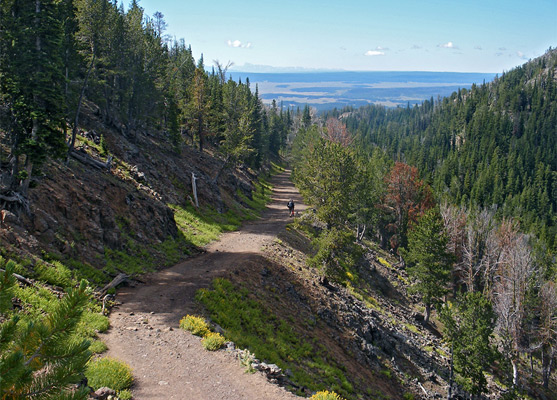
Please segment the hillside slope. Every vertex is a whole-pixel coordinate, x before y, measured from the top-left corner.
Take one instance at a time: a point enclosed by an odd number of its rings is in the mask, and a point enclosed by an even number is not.
[[[495,207],[501,217],[513,217],[519,219],[523,228],[534,233],[551,247],[556,245],[557,180],[557,49],[550,49],[545,54],[495,78],[492,82],[474,85],[470,90],[464,89],[454,92],[451,96],[425,101],[419,106],[389,110],[378,106],[370,106],[333,112],[329,115],[339,116],[356,137],[359,147],[368,149],[370,153],[375,146],[384,149],[393,158],[417,167],[420,173],[434,188],[438,195],[452,203],[470,207]]]
[[[5,209],[4,229],[0,229],[3,256],[38,257],[47,260],[60,260],[72,266],[93,283],[105,283],[121,272],[135,274],[171,265],[193,253],[199,252],[199,246],[209,240],[203,237],[197,238],[196,224],[190,223],[189,231],[178,227],[176,214],[192,217],[195,213],[192,188],[192,173],[196,176],[198,201],[209,221],[213,218],[215,232],[227,225],[232,228],[250,214],[246,203],[252,196],[254,175],[246,170],[226,169],[215,183],[214,178],[222,162],[208,151],[201,153],[186,145],[178,154],[162,134],[154,131],[129,138],[103,124],[92,110],[83,121],[83,129],[77,139],[77,152],[87,158],[104,162],[106,158],[104,147],[113,158],[110,170],[98,169],[72,158],[66,163],[50,163],[42,175],[34,180],[29,195],[30,210],[17,215]]]

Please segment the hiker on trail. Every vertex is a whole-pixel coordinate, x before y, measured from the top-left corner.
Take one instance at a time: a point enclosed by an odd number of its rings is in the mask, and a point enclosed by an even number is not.
[[[293,217],[294,215],[294,211],[295,205],[293,200],[291,198],[290,200],[287,205],[287,206],[290,211],[290,217]]]

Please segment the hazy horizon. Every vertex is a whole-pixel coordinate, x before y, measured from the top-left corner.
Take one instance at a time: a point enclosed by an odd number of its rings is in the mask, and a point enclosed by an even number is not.
[[[267,2],[243,0],[233,3],[217,0],[207,3],[178,0],[139,0],[139,5],[144,8],[146,17],[160,11],[168,25],[166,32],[169,38],[184,39],[185,43],[191,45],[195,58],[203,56],[207,66],[219,59],[224,65],[229,61],[233,62],[237,71],[265,66],[280,70],[385,71],[414,71],[502,73],[541,55],[550,47],[557,46],[557,0],[534,0],[527,2],[516,0],[469,0],[465,2],[450,2],[438,0],[401,0],[394,2],[359,0],[344,3],[322,0]]]
[[[321,111],[337,107],[352,106],[357,107],[369,104],[383,105],[389,107],[405,106],[409,104],[418,104],[427,99],[448,96],[462,88],[469,88],[474,84],[480,84],[491,81],[497,74],[487,73],[440,72],[424,71],[372,71],[306,72],[270,73],[229,71],[231,79],[245,81],[248,77],[253,91],[257,88],[261,99],[268,104],[275,100],[279,103],[283,102],[286,107],[302,107],[307,104]]]

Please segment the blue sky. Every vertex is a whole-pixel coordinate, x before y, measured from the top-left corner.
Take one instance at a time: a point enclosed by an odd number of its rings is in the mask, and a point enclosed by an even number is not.
[[[262,65],[280,68],[292,67],[313,69],[409,71],[504,72],[542,54],[550,47],[557,47],[557,0],[372,0],[333,1],[327,0],[239,0],[235,1],[213,0],[140,0],[139,3],[151,17],[156,10],[162,12],[168,25],[167,33],[190,44],[197,59],[202,52],[207,66],[214,60],[233,61],[236,70],[250,69],[254,71],[260,67],[241,68],[245,66]]]

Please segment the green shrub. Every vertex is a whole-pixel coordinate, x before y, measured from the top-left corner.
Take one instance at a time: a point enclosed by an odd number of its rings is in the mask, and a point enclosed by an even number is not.
[[[103,342],[99,340],[93,340],[90,345],[89,348],[90,351],[95,354],[99,354],[102,353],[108,349],[107,345]]]
[[[102,387],[107,387],[117,391],[120,391],[129,388],[133,382],[132,370],[127,364],[113,358],[105,357],[89,362],[85,374],[88,380],[88,384],[95,390],[96,390]]]
[[[209,327],[203,318],[190,315],[188,315],[181,319],[179,324],[180,328],[190,332],[195,335],[200,336],[204,336],[210,332]]]
[[[317,251],[315,255],[308,260],[308,264],[312,267],[322,270],[328,279],[341,283],[355,280],[355,267],[363,254],[363,249],[354,242],[354,235],[349,231],[333,227],[329,230],[324,230],[314,242]]]
[[[62,287],[66,287],[73,286],[76,282],[73,278],[71,270],[64,265],[58,261],[54,261],[49,264],[51,265],[43,264],[38,264],[35,268],[37,275],[38,279],[46,282],[50,284]]]
[[[96,332],[101,333],[106,331],[109,327],[109,318],[99,313],[86,310],[77,328],[79,334],[86,337],[92,337],[96,336]]]
[[[225,338],[221,335],[218,333],[208,332],[204,337],[202,341],[202,344],[205,349],[211,351],[215,351],[219,349],[223,346],[225,342]]]
[[[344,399],[334,392],[324,391],[320,391],[313,395],[310,399],[313,400],[344,400]]]
[[[127,390],[122,390],[118,392],[118,396],[119,400],[131,400],[133,397],[131,391],[126,389]]]

